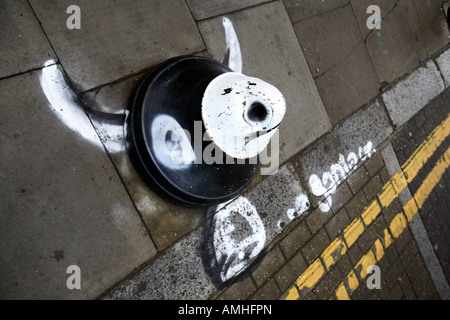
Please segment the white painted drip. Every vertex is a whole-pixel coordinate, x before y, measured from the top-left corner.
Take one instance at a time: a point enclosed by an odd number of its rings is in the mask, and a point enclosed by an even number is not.
[[[228,67],[234,71],[238,73],[242,73],[242,58],[240,46],[237,36],[232,23],[230,19],[224,16],[223,21],[223,25],[225,33],[226,43],[226,49],[229,55]]]

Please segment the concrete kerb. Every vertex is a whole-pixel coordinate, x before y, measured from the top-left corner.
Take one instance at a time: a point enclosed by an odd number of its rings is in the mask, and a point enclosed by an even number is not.
[[[435,60],[436,65],[437,65],[442,77],[443,77],[445,85],[448,88],[450,85],[450,48],[449,48],[437,57]]]
[[[445,78],[440,70],[439,63],[440,62],[444,70],[449,67],[443,62],[448,55],[449,47],[447,44],[447,48],[442,50],[429,59],[425,61],[414,71],[406,75],[393,84],[382,90],[381,97],[388,111],[390,117],[395,127],[400,127],[404,124],[426,105],[430,101],[439,94],[446,88],[445,82]]]

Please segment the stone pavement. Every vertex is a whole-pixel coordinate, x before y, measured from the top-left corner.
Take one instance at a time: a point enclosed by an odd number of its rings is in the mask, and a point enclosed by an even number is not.
[[[1,0],[0,5],[0,47],[1,143],[0,174],[2,178],[0,202],[0,298],[8,299],[449,299],[450,181],[449,161],[450,65],[449,32],[441,0],[418,1],[304,0],[269,1],[265,0],[225,1],[219,0],[129,1]],[[250,188],[234,202],[206,209],[178,207],[157,196],[142,182],[129,161],[123,137],[123,123],[128,99],[143,76],[157,64],[177,55],[193,54],[223,60],[226,50],[223,16],[232,22],[241,47],[244,74],[259,77],[278,87],[286,97],[287,111],[279,136],[279,171],[271,176],[257,175]],[[69,289],[67,268],[72,265],[80,267],[81,289]],[[80,7],[81,29],[68,29],[69,5]],[[381,29],[370,29],[373,11],[366,12],[369,4],[380,7]]]

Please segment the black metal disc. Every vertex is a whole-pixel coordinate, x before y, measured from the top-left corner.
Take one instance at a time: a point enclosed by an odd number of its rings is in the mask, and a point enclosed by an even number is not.
[[[205,130],[201,114],[201,103],[205,89],[212,80],[219,75],[233,70],[216,61],[202,57],[190,56],[183,56],[167,60],[149,73],[139,86],[132,100],[126,122],[126,133],[127,147],[131,161],[142,178],[156,193],[179,204],[190,206],[209,206],[222,203],[239,195],[255,175],[259,167],[259,160],[255,158],[244,161],[231,158],[222,153],[213,154],[221,150],[210,141],[203,141]]]

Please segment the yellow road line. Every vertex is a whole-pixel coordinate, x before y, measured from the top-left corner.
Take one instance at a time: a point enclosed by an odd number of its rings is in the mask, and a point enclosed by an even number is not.
[[[390,233],[395,238],[399,237],[407,227],[407,225],[418,212],[428,197],[431,192],[436,186],[450,165],[450,148],[448,148],[438,161],[432,170],[427,176],[415,194],[403,208],[405,215],[401,212],[396,215],[392,220],[388,228],[384,229],[384,238],[376,240],[371,248],[361,259],[356,265],[354,269],[348,274],[346,278],[338,287],[334,292],[338,300],[349,300],[352,293],[358,288],[359,284],[358,278],[354,276],[356,272],[363,281],[367,275],[367,267],[375,264],[383,257],[386,250],[392,243]],[[414,201],[417,205],[413,206]]]
[[[314,261],[298,278],[285,295],[284,299],[288,300],[300,298],[300,291],[311,288],[319,282],[325,274],[356,241],[376,217],[380,214],[381,210],[376,199],[363,210],[361,217],[357,217],[343,230],[344,247],[337,245],[340,240],[335,239],[324,251],[321,256]],[[389,182],[384,185],[381,192],[377,195],[379,200],[383,207],[387,208],[391,203],[406,187],[417,175],[420,170],[446,138],[450,135],[450,114],[442,123],[437,126],[427,138],[414,152],[402,167],[402,172],[394,175]],[[409,210],[411,216],[414,211],[414,206],[411,202],[405,210]],[[427,189],[422,189],[420,199],[427,195]]]
[[[296,283],[300,291],[301,290],[310,287],[317,283],[325,273],[325,270],[320,260],[318,259],[317,259],[307,268],[306,272],[305,272],[297,279]]]
[[[332,266],[336,263],[337,260],[347,252],[347,248],[346,245],[342,239],[338,238],[336,238],[325,250],[321,255],[322,259],[322,260],[327,270],[330,270]]]

